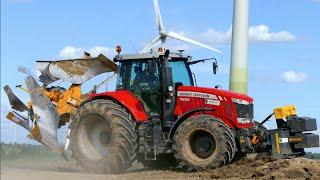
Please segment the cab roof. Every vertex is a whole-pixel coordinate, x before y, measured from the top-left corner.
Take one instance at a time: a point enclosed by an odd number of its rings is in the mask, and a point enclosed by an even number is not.
[[[146,53],[130,54],[124,54],[116,55],[113,60],[115,62],[123,61],[138,60],[143,60],[155,58],[159,58],[162,55],[164,55],[164,53],[154,52],[150,53]],[[172,58],[184,58],[188,60],[188,61],[191,60],[191,56],[186,55],[182,53],[178,52],[179,53],[171,53],[168,55]]]

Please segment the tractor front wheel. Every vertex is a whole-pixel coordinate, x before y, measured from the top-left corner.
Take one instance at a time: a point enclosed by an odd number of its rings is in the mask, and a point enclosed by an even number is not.
[[[231,130],[220,120],[212,116],[206,115],[199,115],[190,117],[183,122],[177,129],[173,138],[173,147],[174,155],[177,161],[181,167],[191,170],[202,170],[207,169],[216,168],[229,163],[232,161],[235,154],[236,148],[236,144],[234,136]]]
[[[131,118],[130,114],[123,108],[115,102],[108,100],[93,100],[93,101],[86,103],[79,108],[70,126],[71,130],[70,137],[70,147],[74,157],[80,166],[90,171],[98,173],[119,173],[130,167],[136,153],[137,147],[137,136],[135,132],[135,123]]]

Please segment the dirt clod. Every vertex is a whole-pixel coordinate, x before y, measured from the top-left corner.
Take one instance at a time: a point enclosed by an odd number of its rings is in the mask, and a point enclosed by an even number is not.
[[[320,160],[312,160],[304,158],[300,158],[285,160],[263,159],[256,159],[256,160],[244,158],[228,166],[225,166],[217,169],[211,170],[202,174],[202,178],[227,179],[252,179],[250,178],[259,179],[320,179]]]

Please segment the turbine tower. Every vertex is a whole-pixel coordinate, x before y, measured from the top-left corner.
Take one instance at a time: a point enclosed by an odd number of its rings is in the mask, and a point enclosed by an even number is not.
[[[199,42],[183,36],[171,31],[165,31],[163,24],[159,6],[158,1],[159,0],[153,0],[154,8],[156,17],[156,21],[158,29],[159,34],[148,44],[140,51],[140,53],[144,53],[148,52],[154,47],[160,43],[161,43],[161,47],[164,48],[165,46],[165,42],[167,37],[170,37],[179,40],[191,43],[192,44],[205,48],[221,54],[223,53],[219,50],[204,44]]]
[[[248,12],[249,0],[234,0],[233,18],[232,35],[232,44],[231,57],[230,74],[229,89],[232,91],[238,92],[246,94],[248,86],[248,67],[247,69],[248,63],[248,24]]]

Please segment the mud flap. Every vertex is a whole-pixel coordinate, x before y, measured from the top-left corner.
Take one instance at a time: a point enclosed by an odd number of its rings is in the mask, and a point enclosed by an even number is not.
[[[43,144],[52,150],[60,154],[63,154],[63,147],[58,143],[57,134],[58,123],[59,119],[58,114],[54,106],[48,97],[45,95],[43,90],[32,76],[28,76],[25,80],[25,82],[29,91],[30,96],[32,104],[32,108],[34,113],[34,124],[30,132],[30,136],[39,142]]]

